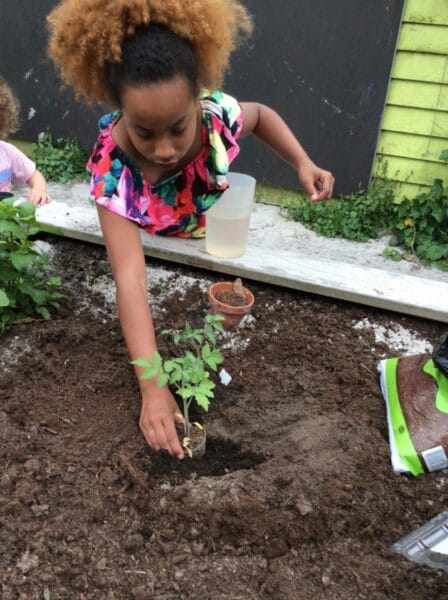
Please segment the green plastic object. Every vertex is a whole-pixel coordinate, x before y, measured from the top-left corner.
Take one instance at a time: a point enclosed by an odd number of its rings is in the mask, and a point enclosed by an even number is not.
[[[417,451],[413,442],[400,401],[397,383],[397,370],[400,358],[389,358],[380,362],[378,366],[382,394],[386,404],[392,467],[396,473],[407,473],[416,476],[423,474],[427,471],[433,471],[448,467],[448,457],[443,445],[438,445],[426,449],[421,452]],[[448,378],[437,367],[433,360],[429,358],[423,366],[423,372],[433,378],[437,387],[434,401],[435,407],[440,413],[448,414]]]

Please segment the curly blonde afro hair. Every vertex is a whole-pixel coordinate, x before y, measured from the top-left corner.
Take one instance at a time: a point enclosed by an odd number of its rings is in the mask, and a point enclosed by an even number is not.
[[[139,27],[153,23],[163,25],[191,44],[198,64],[201,83],[212,90],[220,86],[232,52],[244,34],[250,34],[252,27],[251,17],[238,0],[64,0],[47,17],[50,30],[49,55],[60,68],[63,80],[74,88],[77,97],[83,97],[90,103],[96,102],[115,103],[106,84],[106,73],[107,65],[121,62],[122,46],[124,40],[131,37]]]
[[[10,88],[2,77],[0,77],[0,139],[4,139],[17,130],[19,126],[19,119],[20,105]]]

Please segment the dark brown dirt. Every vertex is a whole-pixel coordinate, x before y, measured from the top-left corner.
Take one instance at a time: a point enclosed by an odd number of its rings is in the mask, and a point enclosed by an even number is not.
[[[245,297],[240,295],[234,291],[227,290],[227,291],[218,292],[216,295],[216,299],[224,304],[234,307],[246,306],[248,303]]]
[[[443,325],[246,281],[256,297],[252,320],[236,334],[249,345],[225,349],[224,367],[234,378],[228,387],[221,386],[205,420],[209,447],[204,460],[179,462],[148,450],[138,428],[139,402],[138,389],[115,318],[91,310],[105,307],[103,297],[88,291],[96,277],[109,273],[103,248],[51,239],[58,249],[54,262],[72,296],[53,321],[16,325],[0,339],[0,352],[6,365],[0,374],[0,544],[1,600],[21,599],[226,600],[360,600],[441,600],[448,597],[448,575],[412,564],[389,550],[392,543],[446,509],[447,474],[438,472],[416,479],[395,475],[390,466],[385,411],[376,376],[377,359],[392,352],[374,341],[373,333],[353,330],[353,323],[366,317],[380,324],[400,323],[434,342],[443,332]],[[160,285],[152,294],[162,308],[158,311],[157,328],[179,328],[186,320],[199,324],[207,310],[207,295],[195,284],[175,302]],[[204,272],[188,271],[200,281],[218,278]],[[175,276],[187,272],[179,267],[165,265]]]

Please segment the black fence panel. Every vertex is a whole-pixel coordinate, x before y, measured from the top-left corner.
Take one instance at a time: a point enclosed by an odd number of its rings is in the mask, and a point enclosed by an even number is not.
[[[348,193],[368,185],[373,162],[404,0],[282,0],[276,3],[257,0],[242,0],[254,16],[255,30],[251,39],[233,55],[225,90],[242,100],[259,101],[276,109],[285,119],[315,162],[333,172],[336,176],[338,193]],[[62,88],[57,73],[46,56],[47,37],[45,16],[57,2],[53,0],[26,3],[26,10],[20,7],[21,3],[13,0],[0,0],[0,72],[13,87],[22,104],[22,125],[19,135],[26,139],[35,139],[40,132],[48,130],[56,137],[73,137],[89,148],[96,137],[98,117],[105,112],[101,107],[90,108],[76,102],[70,89]],[[255,139],[243,139],[241,155],[234,164],[234,169],[251,173],[261,182],[292,188],[297,187],[297,177],[293,170]]]

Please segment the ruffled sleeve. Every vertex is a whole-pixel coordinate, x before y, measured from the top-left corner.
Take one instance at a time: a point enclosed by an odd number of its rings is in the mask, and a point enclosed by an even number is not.
[[[243,115],[239,104],[236,99],[220,91],[213,92],[205,92],[201,98],[204,120],[208,130],[208,136],[210,148],[209,161],[208,168],[210,175],[214,174],[219,178],[227,174],[230,165],[239,153],[239,146],[237,142],[242,129],[243,119]]]
[[[141,219],[141,211],[145,204],[140,197],[143,184],[140,172],[134,172],[128,163],[126,156],[120,151],[112,137],[112,129],[120,115],[119,111],[103,116],[98,123],[100,131],[98,138],[88,162],[86,166],[91,175],[90,182],[90,196],[98,204],[119,215],[140,223]]]
[[[90,189],[91,197],[96,201],[105,197],[112,197],[116,190],[118,179],[113,176],[111,153],[115,146],[111,133],[112,126],[115,120],[114,114],[109,114],[104,116],[99,120],[98,125],[100,132],[86,167],[91,176],[90,185]],[[117,173],[118,177],[121,174]]]

